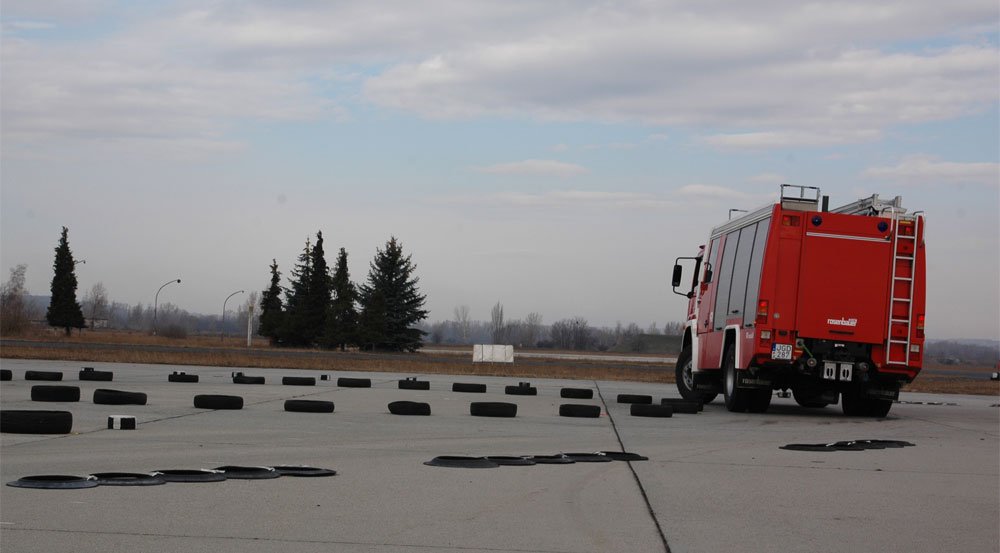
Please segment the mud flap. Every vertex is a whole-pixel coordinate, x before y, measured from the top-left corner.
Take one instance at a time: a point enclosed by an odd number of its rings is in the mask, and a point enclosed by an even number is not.
[[[772,380],[759,373],[755,375],[750,373],[749,371],[739,370],[737,373],[737,380],[736,384],[737,388],[746,389],[771,389],[773,384]]]

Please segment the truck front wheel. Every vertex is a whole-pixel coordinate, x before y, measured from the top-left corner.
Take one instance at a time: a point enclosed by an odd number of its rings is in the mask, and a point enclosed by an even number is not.
[[[748,410],[750,399],[749,394],[750,390],[742,389],[737,388],[737,376],[735,362],[735,348],[731,345],[726,350],[722,366],[724,399],[727,410],[731,412],[744,412]]]
[[[676,385],[681,396],[685,399],[691,401],[697,401],[703,403],[709,403],[714,400],[717,394],[710,392],[700,392],[695,389],[693,371],[692,354],[689,346],[683,349],[678,357],[675,368],[675,375]]]

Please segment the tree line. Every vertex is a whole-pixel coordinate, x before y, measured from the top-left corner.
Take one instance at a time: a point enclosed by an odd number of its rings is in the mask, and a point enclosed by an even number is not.
[[[320,230],[313,245],[308,239],[290,274],[288,286],[282,287],[278,263],[273,259],[270,268],[270,286],[261,294],[259,334],[267,337],[277,346],[318,347],[343,350],[350,346],[365,350],[414,351],[421,347],[425,333],[418,325],[429,313],[423,308],[426,298],[417,287],[419,280],[414,274],[416,268],[409,255],[404,255],[401,243],[393,236],[387,241],[384,248],[378,248],[365,281],[357,286],[350,280],[347,250],[340,248],[332,271],[326,262],[324,240]]]

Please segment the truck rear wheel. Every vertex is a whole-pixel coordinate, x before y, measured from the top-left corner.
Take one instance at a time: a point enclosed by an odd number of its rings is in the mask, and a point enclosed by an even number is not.
[[[676,385],[680,394],[684,399],[704,403],[709,403],[717,397],[718,393],[708,392],[700,392],[694,389],[694,380],[691,348],[688,346],[683,349],[679,355],[675,367],[675,377]]]
[[[726,349],[723,361],[722,368],[724,384],[723,383],[724,399],[727,410],[731,412],[744,412],[748,410],[750,397],[750,390],[742,389],[737,388],[737,379],[735,361],[735,347],[731,346]]]
[[[842,406],[844,415],[849,416],[871,417],[882,418],[887,416],[892,406],[892,400],[875,399],[863,397],[860,391],[852,391],[842,393]]]
[[[772,390],[768,389],[749,390],[748,411],[754,413],[765,413],[769,408],[773,394]]]

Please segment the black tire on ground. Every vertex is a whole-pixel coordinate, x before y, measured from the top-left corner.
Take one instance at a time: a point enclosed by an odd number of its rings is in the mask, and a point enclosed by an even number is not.
[[[240,410],[243,406],[243,398],[239,396],[221,395],[214,395],[207,394],[203,395],[195,395],[193,401],[195,408],[222,410]]]
[[[517,412],[517,405],[513,403],[497,402],[472,402],[470,405],[470,413],[472,416],[489,417],[503,417],[508,418],[515,417]]]
[[[505,386],[505,394],[510,395],[533,396],[537,395],[538,391],[537,388],[528,386]]]
[[[285,401],[284,406],[284,410],[290,412],[321,413],[334,413],[335,406],[332,401],[312,400],[290,399]]]
[[[67,411],[21,410],[0,410],[0,432],[5,433],[28,434],[69,434],[72,429],[73,418],[71,413]]]
[[[337,381],[337,386],[343,387],[364,388],[371,388],[371,378],[358,378],[340,377]]]
[[[283,475],[271,467],[255,466],[232,466],[229,465],[217,467],[213,470],[222,472],[228,479],[243,479],[247,480],[270,479],[278,478]]]
[[[697,401],[703,403],[709,403],[715,399],[718,394],[713,392],[701,392],[694,389],[694,382],[692,358],[690,346],[686,346],[679,355],[675,367],[675,373],[676,385],[681,396],[685,399],[691,401]]]
[[[48,402],[79,402],[81,395],[80,388],[76,386],[52,385],[36,385],[31,387],[31,401]]]
[[[617,403],[634,404],[652,404],[652,396],[648,395],[630,394],[619,394],[617,397]]]
[[[395,401],[388,404],[388,408],[389,412],[395,415],[422,416],[429,416],[431,413],[431,409],[429,403],[408,401]]]
[[[162,485],[166,483],[161,477],[150,474],[144,473],[105,472],[107,473],[96,473],[89,475],[96,479],[99,485],[104,486],[141,486]]]
[[[663,418],[672,417],[673,413],[673,408],[669,405],[636,404],[632,404],[630,408],[630,414],[633,416]]]
[[[405,379],[398,380],[398,389],[411,390],[430,390],[430,382],[426,381],[422,381]]]
[[[737,388],[736,384],[737,372],[735,361],[735,345],[729,344],[726,348],[723,358],[722,370],[723,374],[723,391],[725,406],[731,412],[746,412],[749,406],[750,398],[749,390]]]
[[[233,383],[238,384],[265,384],[265,377],[261,376],[248,376],[240,374],[232,377]]]
[[[25,372],[24,379],[29,380],[56,381],[61,381],[63,377],[63,373],[56,371],[38,371],[30,370]]]
[[[577,388],[562,388],[560,391],[560,398],[577,399],[593,399],[593,389]]]
[[[88,370],[84,369],[79,372],[79,380],[84,381],[113,381],[113,372],[109,371]]]
[[[561,404],[559,408],[559,416],[565,417],[588,418],[598,418],[601,413],[601,407],[597,405],[579,404]]]
[[[93,403],[107,405],[146,405],[147,401],[147,394],[139,392],[133,392],[105,389],[95,389],[93,397]]]
[[[96,479],[90,476],[83,477],[68,475],[39,475],[35,476],[28,476],[20,478],[16,481],[8,482],[7,485],[13,487],[17,487],[43,489],[77,489],[90,488],[98,486]]]
[[[282,384],[285,385],[308,386],[316,386],[316,381],[315,377],[299,377],[287,376],[282,378]]]
[[[474,393],[486,393],[488,387],[484,384],[470,383],[453,383],[452,390],[453,392]]]
[[[336,475],[336,470],[306,466],[282,465],[276,465],[272,467],[283,476],[304,477],[324,477]]]
[[[199,382],[199,375],[192,374],[178,373],[174,373],[169,375],[168,376],[168,382],[183,383],[195,383]]]
[[[0,369],[0,381],[8,381],[12,380],[12,371],[9,369]]]
[[[221,482],[226,480],[225,474],[219,471],[204,469],[159,469],[151,473],[167,482],[196,483]]]

